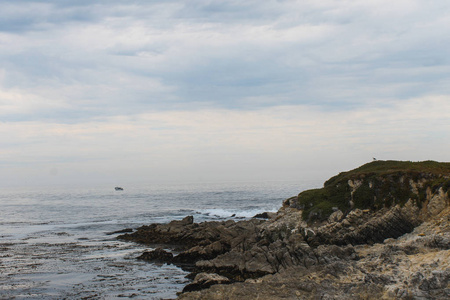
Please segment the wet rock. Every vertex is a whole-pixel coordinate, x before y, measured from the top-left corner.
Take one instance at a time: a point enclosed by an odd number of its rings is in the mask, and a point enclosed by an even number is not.
[[[183,290],[183,292],[188,292],[200,290],[208,288],[213,285],[218,284],[228,284],[232,282],[226,277],[217,274],[205,273],[200,273],[195,276],[195,277],[192,283],[188,284]]]
[[[133,229],[129,228],[120,230],[117,231],[105,233],[108,235],[118,234],[123,233],[129,233],[133,232]]]
[[[203,246],[195,246],[187,250],[182,252],[176,256],[175,256],[173,261],[176,263],[191,263],[195,262],[199,260],[205,260],[212,259],[217,256],[224,253],[228,252],[230,249],[230,245],[219,241],[217,241]]]
[[[267,212],[263,212],[263,213],[256,214],[253,218],[268,219],[274,218],[273,217],[277,214],[275,213]]]
[[[172,221],[168,224],[172,225],[176,225],[174,224],[183,226],[185,225],[189,225],[193,224],[194,220],[193,216],[187,216],[180,221]]]
[[[151,262],[159,262],[168,263],[172,262],[173,256],[173,254],[161,248],[158,248],[152,251],[147,251],[138,257],[138,259],[145,260]]]

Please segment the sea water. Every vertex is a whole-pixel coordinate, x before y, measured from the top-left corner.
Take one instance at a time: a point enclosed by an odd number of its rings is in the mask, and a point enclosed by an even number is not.
[[[115,191],[113,186],[89,188],[0,188],[0,299],[79,299],[83,298],[104,299],[126,298],[143,299],[173,299],[190,280],[185,277],[188,273],[173,265],[149,263],[135,259],[143,252],[152,248],[139,244],[117,240],[112,232],[127,228],[133,228],[152,223],[166,223],[192,214],[195,222],[233,219],[237,220],[248,219],[261,212],[279,210],[283,200],[309,188],[317,187],[321,184],[316,181],[291,181],[293,182],[221,183],[169,184],[124,186],[124,191]]]

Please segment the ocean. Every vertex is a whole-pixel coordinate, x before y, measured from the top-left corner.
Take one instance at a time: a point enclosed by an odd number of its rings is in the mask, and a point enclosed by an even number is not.
[[[115,191],[113,186],[89,188],[0,188],[0,299],[120,299],[124,298],[143,299],[172,299],[190,280],[185,278],[188,273],[173,265],[149,263],[135,259],[144,251],[152,249],[146,246],[117,240],[112,232],[127,228],[134,228],[152,223],[164,223],[190,215],[194,216],[194,223],[212,220],[248,219],[261,212],[279,210],[283,200],[310,188],[319,187],[323,183],[316,181],[246,182],[170,184],[123,186],[124,191]]]

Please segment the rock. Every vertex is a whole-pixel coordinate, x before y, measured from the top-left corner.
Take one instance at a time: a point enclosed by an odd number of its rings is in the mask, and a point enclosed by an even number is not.
[[[355,210],[349,213],[342,222],[334,222],[317,228],[314,236],[308,237],[307,241],[312,245],[330,244],[341,245],[353,244],[351,245],[365,244],[382,243],[385,239],[392,238],[397,238],[403,234],[411,232],[419,221],[410,218],[399,205],[392,208],[381,210],[373,214],[368,213],[364,214],[361,210]]]
[[[168,252],[161,248],[158,248],[152,251],[147,251],[138,257],[138,259],[144,260],[152,262],[159,262],[168,263],[172,262],[173,257],[173,253]]]
[[[302,209],[304,208],[300,206],[298,202],[298,196],[294,196],[294,197],[289,198],[283,201],[283,207],[295,208],[296,209]]]
[[[429,202],[427,206],[428,211],[431,216],[435,216],[437,215],[449,205],[449,196],[447,192],[446,193],[442,187],[437,191],[438,192],[433,194],[429,188],[428,187],[427,192],[428,198],[430,198]]]
[[[336,222],[340,221],[343,217],[344,215],[341,210],[337,210],[335,211],[329,216],[328,221],[330,223]]]
[[[168,224],[175,224],[185,226],[185,225],[189,225],[193,224],[194,219],[193,216],[187,216],[180,221],[173,221]]]
[[[208,288],[213,285],[218,284],[228,284],[232,282],[226,277],[217,274],[205,273],[200,273],[195,276],[195,277],[192,283],[191,283],[184,287],[183,292],[188,292],[195,291],[203,289]]]
[[[264,212],[262,213],[256,214],[253,218],[267,219],[271,219],[272,218],[277,214],[269,212]]]
[[[450,250],[450,236],[446,235],[446,236],[437,235],[433,235],[431,236],[426,238],[422,241],[423,245],[428,247],[431,248],[435,248],[445,250]]]
[[[364,276],[364,283],[373,283],[377,284],[386,285],[393,283],[395,283],[390,276],[382,274],[381,275],[375,274],[371,274],[369,273]]]
[[[176,263],[193,263],[199,260],[205,260],[212,259],[219,255],[227,252],[231,249],[229,244],[225,244],[219,241],[217,241],[212,243],[205,246],[195,246],[187,250],[182,252],[176,256],[175,256],[173,261]]]
[[[445,288],[449,285],[450,281],[450,270],[447,270],[443,271],[433,271],[430,277],[426,278],[424,278],[419,286],[419,289],[427,291],[436,290],[440,289]]]
[[[163,245],[175,247],[180,253],[172,259],[174,263],[188,264],[193,265],[199,260],[205,260],[212,259],[233,249],[249,249],[256,241],[259,228],[258,226],[265,221],[256,219],[236,222],[232,220],[221,222],[205,222],[198,224],[192,222],[192,217],[187,217],[180,221],[173,221],[167,224],[152,224],[148,226],[142,226],[132,233],[119,236],[120,239],[128,240],[151,245]]]
[[[133,229],[129,228],[125,229],[112,232],[105,233],[108,235],[110,235],[122,233],[129,233],[133,232]]]

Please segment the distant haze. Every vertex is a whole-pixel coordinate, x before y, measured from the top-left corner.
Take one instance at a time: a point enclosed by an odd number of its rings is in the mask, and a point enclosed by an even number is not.
[[[324,181],[339,172],[354,168],[373,159],[420,160],[449,161],[450,137],[450,2],[446,0],[431,1],[308,1],[25,1],[0,1],[0,187],[10,186],[96,184],[116,185],[135,182],[262,181],[319,179]]]

